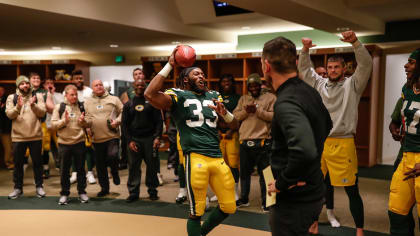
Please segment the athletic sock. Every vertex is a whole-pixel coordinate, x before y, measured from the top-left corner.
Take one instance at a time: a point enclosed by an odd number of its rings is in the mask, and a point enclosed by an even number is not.
[[[201,228],[201,223],[200,218],[196,219],[188,219],[187,224],[187,228],[188,236],[201,236],[201,232],[200,234]]]
[[[390,222],[390,234],[394,236],[405,236],[409,235],[410,236],[414,236],[414,228],[412,228],[409,217],[412,218],[412,215],[402,215],[388,211],[389,218]]]
[[[217,207],[211,211],[208,217],[203,224],[201,228],[201,235],[206,235],[213,229],[229,216],[229,214],[227,214],[221,211],[219,207]]]

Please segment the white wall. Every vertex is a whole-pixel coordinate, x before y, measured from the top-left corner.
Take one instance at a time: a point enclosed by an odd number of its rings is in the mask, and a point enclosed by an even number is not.
[[[98,79],[103,81],[101,82],[109,82],[112,88],[111,92],[114,93],[114,80],[123,80],[132,82],[133,78],[132,73],[134,69],[139,67],[142,68],[140,65],[132,65],[130,66],[91,66],[90,69],[90,82],[91,84],[93,80],[97,80]]]
[[[409,54],[396,54],[392,55],[387,55],[386,58],[385,86],[384,101],[384,121],[383,134],[382,157],[382,164],[390,164],[392,165],[398,153],[400,146],[399,142],[393,140],[388,127],[391,120],[391,115],[394,109],[396,102],[401,95],[401,89],[406,81],[406,76],[404,68],[404,64],[408,62],[407,61]]]

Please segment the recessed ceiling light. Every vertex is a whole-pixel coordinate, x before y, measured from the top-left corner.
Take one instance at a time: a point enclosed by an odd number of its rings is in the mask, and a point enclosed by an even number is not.
[[[53,50],[61,50],[62,48],[57,46],[53,46],[52,49]]]
[[[248,26],[244,26],[240,28],[243,30],[250,30],[252,28]]]
[[[337,27],[337,29],[335,29],[339,32],[342,32],[350,30],[349,27]]]
[[[113,48],[117,48],[120,46],[117,44],[110,44],[109,47]]]
[[[172,41],[172,44],[178,45],[176,44],[181,44],[181,42],[177,41]]]

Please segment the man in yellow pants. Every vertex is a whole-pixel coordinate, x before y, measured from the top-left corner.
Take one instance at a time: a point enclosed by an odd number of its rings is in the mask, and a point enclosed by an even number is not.
[[[169,89],[164,93],[160,93],[164,82],[175,65],[174,55],[176,48],[165,67],[153,78],[145,92],[145,96],[154,107],[164,110],[170,110],[180,134],[181,145],[185,156],[185,167],[188,196],[190,203],[190,213],[187,225],[188,235],[193,236],[206,235],[225,219],[236,211],[234,192],[234,181],[230,169],[223,160],[219,145],[217,126],[218,115],[222,117],[226,122],[234,125],[236,121],[231,113],[227,112],[222,103],[222,99],[218,92],[206,90],[204,72],[199,67],[189,67],[184,69],[179,76],[183,89]],[[201,226],[201,217],[204,213],[205,207],[207,188],[209,184],[218,197],[219,206],[210,212],[209,216]]]

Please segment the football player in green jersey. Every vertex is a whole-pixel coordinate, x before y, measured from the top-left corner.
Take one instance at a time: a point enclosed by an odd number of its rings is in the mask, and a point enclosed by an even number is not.
[[[170,57],[169,61],[161,71],[153,78],[145,92],[145,96],[156,109],[169,110],[174,119],[180,135],[181,146],[185,155],[185,167],[188,196],[190,203],[190,213],[187,225],[188,235],[206,235],[229,215],[236,211],[234,186],[234,180],[228,165],[224,162],[219,145],[217,122],[219,116],[232,127],[236,126],[237,122],[231,113],[227,111],[222,102],[222,98],[218,92],[206,90],[205,81],[205,76],[202,70],[197,67],[184,68],[179,77],[182,89],[168,89],[164,93],[159,91],[163,88],[164,81],[171,71],[173,66],[177,65],[174,58],[177,47]],[[200,221],[205,209],[207,188],[209,184],[218,198],[219,206],[213,210],[202,226]]]
[[[393,175],[390,188],[389,203],[389,207],[390,231],[391,235],[414,235],[414,227],[411,210],[414,204],[417,204],[418,211],[420,214],[420,193],[419,189],[420,183],[420,179],[416,178],[420,175],[420,132],[418,123],[420,118],[420,63],[415,63],[420,57],[420,50],[416,50],[410,56],[409,61],[405,67],[408,79],[402,90],[402,95],[403,103],[401,111],[402,125],[402,137],[404,140],[402,144],[403,157],[396,170]],[[412,68],[409,64],[415,65],[413,70]]]
[[[237,192],[239,180],[239,136],[238,132],[239,126],[234,129],[229,128],[223,119],[219,119],[218,126],[220,142],[220,148],[222,152],[225,161],[231,169],[235,182],[235,199],[238,200],[239,198]],[[224,105],[228,111],[232,112],[236,107],[241,96],[238,94],[236,92],[235,80],[232,74],[225,74],[220,77],[218,84],[219,86],[219,91],[222,97]],[[217,201],[217,196],[213,196],[209,201]]]

